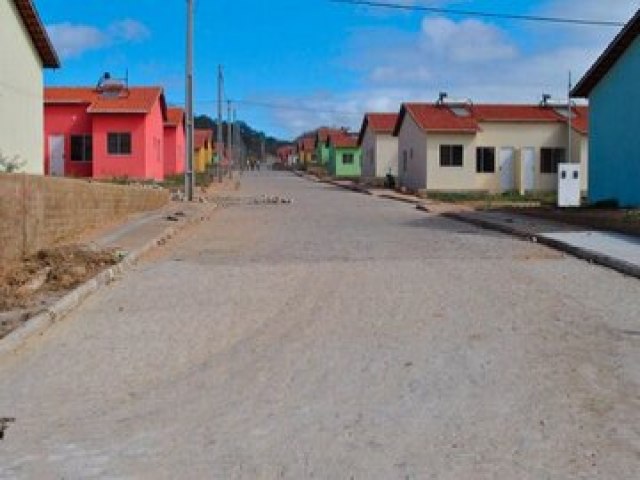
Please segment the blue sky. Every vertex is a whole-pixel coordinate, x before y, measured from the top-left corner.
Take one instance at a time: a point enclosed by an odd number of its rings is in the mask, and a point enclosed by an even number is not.
[[[580,76],[617,32],[616,28],[569,27],[465,17],[408,13],[336,4],[323,0],[196,0],[196,111],[214,116],[215,78],[218,63],[225,66],[228,97],[249,102],[238,104],[238,116],[258,128],[285,138],[322,124],[358,126],[364,111],[397,109],[401,101],[432,101],[442,89],[454,97],[496,102],[506,101],[533,102],[545,91],[560,97],[566,88],[568,70]],[[185,0],[112,0],[108,2],[89,0],[36,0],[40,13],[62,57],[63,69],[46,74],[47,85],[67,85],[94,84],[105,70],[119,77],[128,70],[132,84],[158,84],[165,87],[169,103],[180,103],[183,98]],[[515,2],[504,0],[399,0],[404,3],[502,12],[553,15],[625,21],[638,9],[638,0],[536,0]],[[253,103],[276,105],[284,108],[264,108]]]

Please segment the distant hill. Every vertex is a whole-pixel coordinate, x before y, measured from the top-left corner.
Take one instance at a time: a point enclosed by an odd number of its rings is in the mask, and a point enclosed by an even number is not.
[[[276,155],[277,149],[284,145],[289,145],[291,142],[284,141],[271,136],[267,136],[264,132],[255,130],[243,121],[238,121],[237,124],[240,129],[241,137],[247,150],[248,157],[260,158],[261,152],[262,139],[265,138],[266,153],[272,155]],[[206,128],[214,131],[214,138],[217,138],[217,122],[207,115],[199,115],[194,118],[196,128]],[[226,142],[227,130],[227,121],[223,122],[223,137]]]

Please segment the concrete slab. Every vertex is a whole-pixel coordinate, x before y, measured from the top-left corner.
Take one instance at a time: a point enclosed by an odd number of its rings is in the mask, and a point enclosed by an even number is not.
[[[640,238],[612,232],[589,230],[585,228],[553,221],[502,211],[475,211],[471,212],[448,212],[443,214],[448,217],[525,239],[530,239],[544,244],[586,260],[614,269],[622,273],[640,278]]]
[[[579,248],[622,260],[640,267],[640,239],[631,236],[611,232],[597,231],[566,231],[562,232],[554,232],[541,235],[542,237],[560,241]]]

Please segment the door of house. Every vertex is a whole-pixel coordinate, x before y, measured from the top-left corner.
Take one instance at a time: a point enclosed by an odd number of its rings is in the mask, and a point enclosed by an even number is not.
[[[50,165],[49,172],[51,176],[64,176],[65,172],[65,168],[64,164],[65,160],[65,154],[64,135],[51,135],[49,138],[49,151]]]
[[[500,149],[500,162],[501,184],[501,191],[513,191],[515,188],[515,176],[514,171],[515,153],[515,149],[510,147]]]
[[[523,179],[524,191],[531,191],[535,190],[535,148],[531,147],[527,147],[522,149],[522,159]]]

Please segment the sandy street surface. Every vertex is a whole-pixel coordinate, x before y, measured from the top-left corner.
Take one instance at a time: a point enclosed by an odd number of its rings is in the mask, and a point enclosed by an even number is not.
[[[0,357],[0,417],[15,417],[0,445],[0,479],[274,479],[631,480],[640,478],[640,282],[542,247],[420,212],[406,204],[357,194],[284,174],[261,172],[244,175],[242,189],[208,221],[180,236],[13,357]],[[250,200],[263,194],[293,197],[293,205],[256,205]]]

